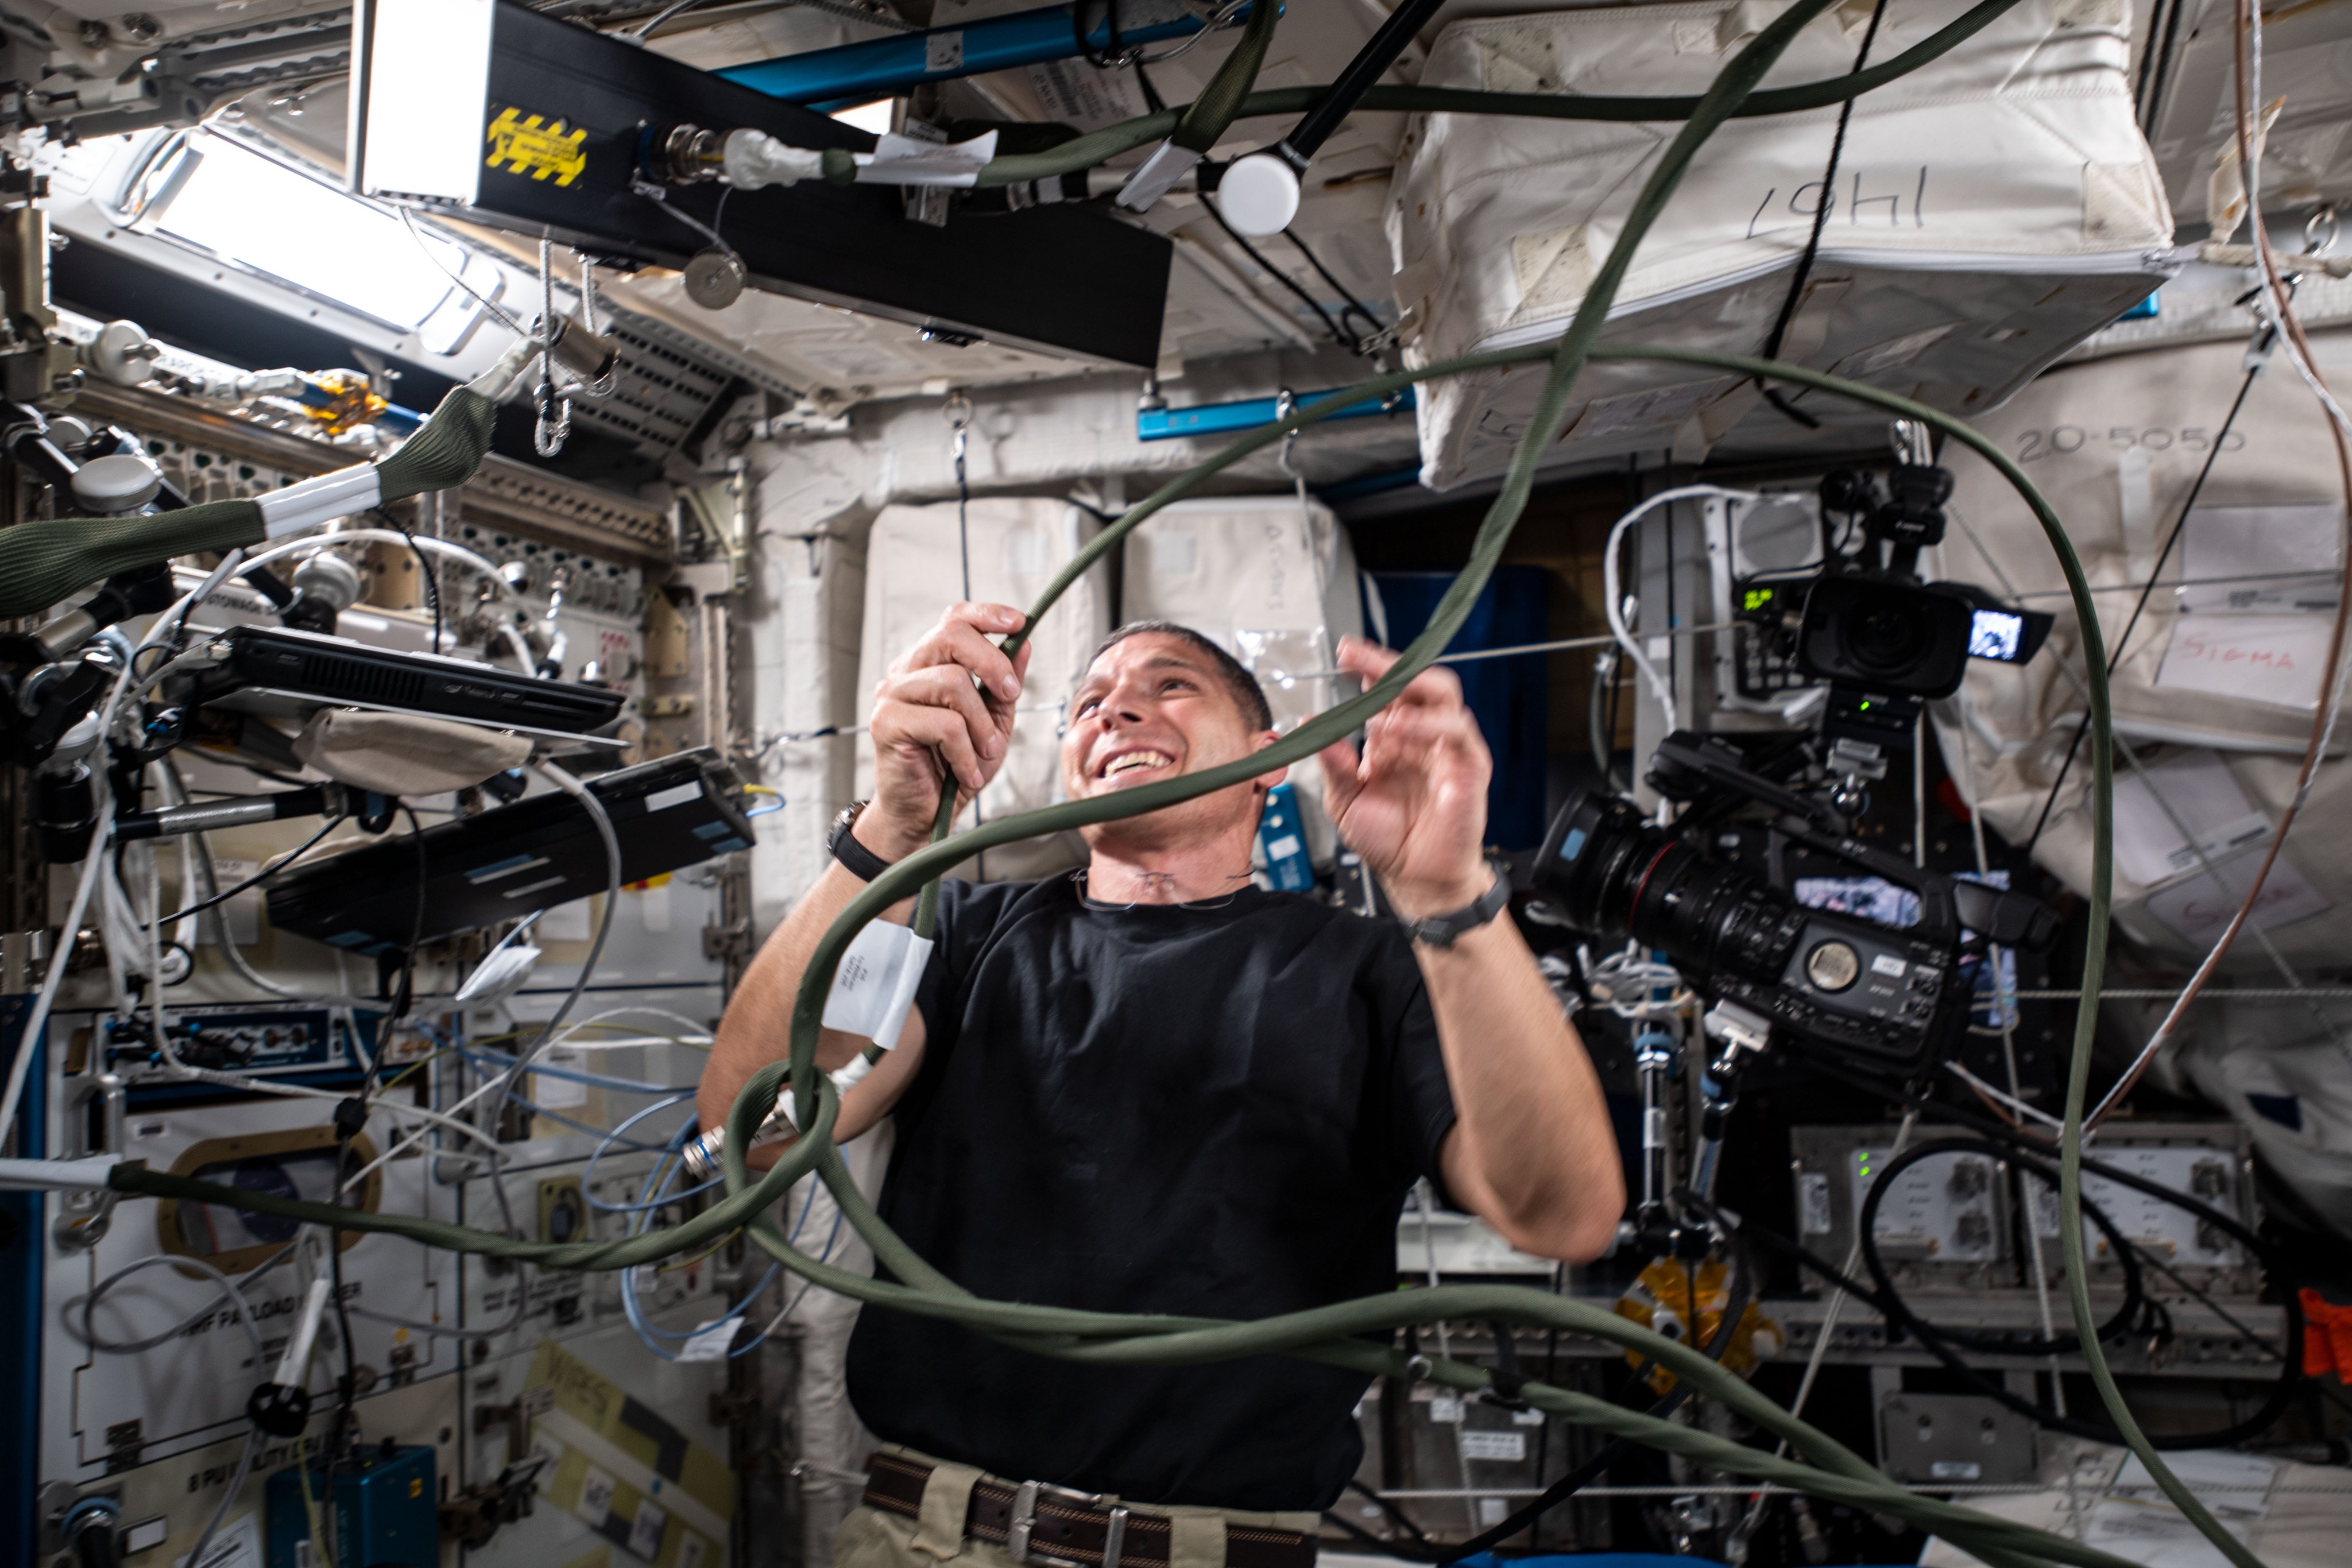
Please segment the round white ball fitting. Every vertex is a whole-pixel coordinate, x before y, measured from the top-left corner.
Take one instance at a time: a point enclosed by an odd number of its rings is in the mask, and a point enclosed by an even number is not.
[[[75,502],[82,510],[94,515],[116,516],[134,513],[155,498],[160,492],[161,476],[144,458],[119,453],[91,460],[73,474],[68,484]]]
[[[1262,152],[1246,155],[1226,167],[1214,194],[1222,215],[1236,231],[1252,237],[1270,236],[1286,229],[1297,213],[1301,187],[1297,174],[1287,162],[1274,153]]]

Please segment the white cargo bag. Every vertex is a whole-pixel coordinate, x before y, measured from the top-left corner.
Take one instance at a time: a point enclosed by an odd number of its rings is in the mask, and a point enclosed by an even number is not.
[[[1361,633],[1362,612],[1355,559],[1346,532],[1328,510],[1310,500],[1304,514],[1293,494],[1181,501],[1147,519],[1123,544],[1122,621],[1162,620],[1191,627],[1213,639],[1258,676],[1278,728],[1284,732],[1361,689],[1359,681],[1330,675],[1339,639]],[[1293,766],[1289,779],[1298,789],[1310,855],[1318,865],[1328,864],[1335,841],[1321,805],[1321,769],[1310,762]]]
[[[858,723],[869,722],[877,687],[892,664],[929,629],[950,605],[964,598],[963,553],[955,503],[887,507],[877,516],[869,537],[859,667]],[[1039,626],[1010,751],[997,775],[975,803],[981,819],[989,821],[1063,800],[1059,758],[1063,707],[1088,653],[1108,631],[1108,567],[1104,564],[1075,582]],[[1046,498],[989,498],[969,503],[971,598],[1025,609],[1101,526],[1088,513],[1066,502]],[[951,875],[996,881],[1035,879],[1084,863],[1084,845],[1073,832],[993,849],[956,867]],[[857,794],[870,796],[873,778],[872,747],[863,743],[857,748]],[[974,825],[974,805],[967,805],[956,822],[958,831]]]
[[[1822,192],[1838,109],[1732,120],[1706,143],[1642,246],[1613,306],[1602,342],[1762,353],[1823,199],[1832,204],[1821,248],[1781,344],[1780,357],[1972,416],[1996,406],[2058,355],[2149,293],[2166,277],[2171,223],[2153,160],[2133,120],[2125,0],[2027,0],[1941,58],[1856,100],[1832,192]],[[1386,215],[1408,363],[1554,340],[1570,320],[1675,125],[1435,114],[1409,124]],[[1561,94],[1697,95],[1780,6],[1748,0],[1599,8],[1465,21],[1441,34],[1422,78],[1423,85]],[[1752,383],[1688,366],[1601,361],[1581,372],[1555,464],[1670,448],[1678,460],[1819,444],[1821,437],[1769,406]],[[1444,380],[1424,388],[1417,406],[1424,484],[1440,489],[1505,466],[1546,372],[1536,364]],[[1769,88],[1850,73],[1872,5],[1854,0],[1809,26],[1765,79]],[[1889,7],[1871,58],[1890,59],[1962,13],[1968,0]],[[1860,433],[1885,416],[1810,392],[1798,404],[1818,420]]]
[[[2213,466],[2110,682],[2115,725],[2152,774],[2143,781],[2120,756],[2115,911],[2117,928],[2156,955],[2193,962],[2240,901],[2267,829],[2287,803],[2312,724],[2343,549],[2342,488],[2323,413],[2282,355],[2256,380],[2226,437],[2221,430],[2244,374],[2242,340],[2136,351],[2054,368],[1978,424],[2048,497],[2083,561],[2112,660],[2137,601],[2210,455]],[[2032,513],[1990,463],[1954,444],[1943,455],[1957,478],[1946,541],[1924,569],[2057,614],[2045,650],[2022,667],[1972,660],[1960,693],[1933,709],[1940,745],[1956,782],[1995,831],[2016,844],[2031,836],[2084,715],[2082,640],[2056,559]],[[2294,964],[2338,961],[2343,916],[2352,902],[2352,775],[2340,760],[2325,763],[2254,917],[2264,936]],[[2086,744],[2071,767],[2035,850],[2038,861],[2079,893],[2087,893],[2092,862]],[[2352,330],[2312,333],[2319,371],[2337,385],[2352,379]],[[2252,932],[2236,942],[2234,970],[2274,975]]]

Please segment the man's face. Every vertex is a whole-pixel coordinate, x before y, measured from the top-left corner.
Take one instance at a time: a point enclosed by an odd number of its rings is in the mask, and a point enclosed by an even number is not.
[[[1192,773],[1246,756],[1272,741],[1274,732],[1255,730],[1207,654],[1182,638],[1161,632],[1141,632],[1118,642],[1097,658],[1074,693],[1071,720],[1064,738],[1062,756],[1066,791],[1074,800]],[[1132,821],[1211,832],[1239,810],[1255,813],[1255,785],[1245,784]],[[1096,832],[1122,824],[1103,824]]]

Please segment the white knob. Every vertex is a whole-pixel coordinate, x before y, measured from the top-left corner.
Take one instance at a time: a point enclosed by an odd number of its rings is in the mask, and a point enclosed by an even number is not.
[[[1297,211],[1300,196],[1299,178],[1288,163],[1276,154],[1260,152],[1237,160],[1225,170],[1214,193],[1221,214],[1234,230],[1252,237],[1271,236],[1287,228]]]
[[[70,478],[70,488],[76,503],[88,513],[105,516],[132,514],[154,499],[160,489],[161,475],[142,457],[123,453],[96,458],[81,466]]]

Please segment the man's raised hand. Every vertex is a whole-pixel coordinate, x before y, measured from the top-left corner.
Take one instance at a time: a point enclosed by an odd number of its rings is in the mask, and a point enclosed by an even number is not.
[[[939,805],[941,759],[956,779],[960,802],[977,795],[996,774],[1007,753],[1033,645],[1026,643],[1009,660],[992,638],[1013,633],[1024,624],[1024,612],[1005,605],[960,602],[950,607],[937,624],[893,664],[878,687],[869,729],[876,758],[876,796],[853,830],[861,843],[887,860],[900,859],[928,842]]]
[[[1429,668],[1366,726],[1363,753],[1344,737],[1321,752],[1328,809],[1340,838],[1365,860],[1402,914],[1414,919],[1459,908],[1485,894],[1491,881],[1483,861],[1490,753],[1463,698],[1460,681],[1449,669]],[[1398,653],[1353,637],[1339,643],[1338,664],[1370,685],[1395,664]]]

